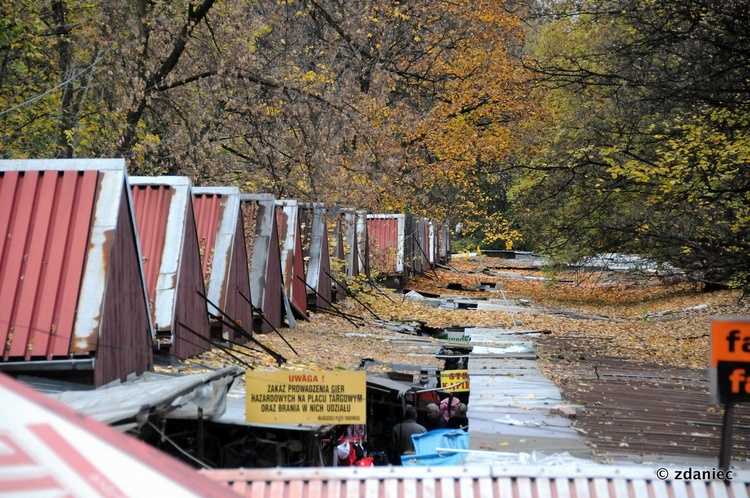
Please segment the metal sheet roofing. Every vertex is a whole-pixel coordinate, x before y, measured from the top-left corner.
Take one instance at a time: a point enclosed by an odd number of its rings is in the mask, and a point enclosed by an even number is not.
[[[131,436],[126,436],[103,424],[84,416],[38,392],[4,375],[0,374],[0,449],[0,496],[32,496],[123,497],[127,496],[202,497],[236,497],[231,491],[204,477],[195,470]]]
[[[283,295],[283,282],[281,272],[279,243],[275,212],[275,200],[273,194],[241,194],[241,200],[246,226],[245,233],[249,262],[251,297],[254,307],[264,312],[264,320],[258,332],[271,332],[271,326],[278,328],[283,324],[284,310]]]
[[[474,346],[469,357],[468,369],[471,386],[468,414],[471,449],[488,448],[514,452],[521,451],[566,452],[578,457],[590,458],[590,451],[573,428],[568,419],[551,413],[551,408],[563,404],[562,396],[554,383],[543,376],[537,366],[533,346],[525,335],[513,335],[511,331],[503,329],[497,330],[479,328],[466,330],[472,341],[484,345]]]
[[[185,177],[141,177],[135,176],[129,178],[134,204],[149,298],[153,303],[152,313],[156,330],[171,330],[176,304],[176,294],[188,214],[187,204],[190,200],[191,181]]]
[[[279,236],[281,247],[281,267],[286,295],[295,311],[304,317],[307,312],[307,290],[305,282],[304,265],[302,250],[301,230],[299,216],[299,206],[296,200],[281,200],[276,201]]]
[[[154,410],[165,410],[172,416],[188,410],[192,406],[193,418],[198,418],[195,404],[199,404],[203,410],[203,416],[210,421],[222,416],[226,394],[234,378],[244,373],[239,367],[232,366],[204,373],[167,375],[149,372],[118,385],[101,389],[83,390],[45,389],[47,395],[82,414],[111,426],[117,426],[120,431],[130,430],[135,425],[142,426]],[[28,384],[36,388],[35,380],[28,380]]]
[[[616,466],[597,465],[546,467],[531,465],[510,465],[506,466],[445,467],[355,467],[254,470],[245,469],[203,470],[203,474],[228,486],[240,496],[259,498],[278,498],[287,496],[329,498],[337,497],[440,498],[508,498],[512,497],[629,498],[651,497],[692,498],[701,496],[719,498],[747,498],[750,494],[750,471],[733,471],[733,479],[727,483],[721,480],[686,480],[675,479],[674,469],[666,469],[670,476],[662,481],[656,476],[656,467]]]
[[[541,337],[535,341],[541,354],[546,358],[556,358],[573,380],[561,386],[562,395],[570,403],[585,404],[585,410],[578,414],[575,424],[582,432],[584,440],[592,446],[597,454],[610,458],[642,460],[656,454],[671,461],[688,461],[698,458],[715,458],[720,450],[723,409],[710,404],[708,370],[646,363],[621,358],[607,357],[609,344],[605,341],[593,343],[583,336],[557,337],[553,334]],[[743,460],[750,458],[750,406],[738,403],[734,417],[732,458]],[[587,340],[587,352],[584,360],[580,360],[579,344]]]
[[[73,324],[78,303],[98,177],[98,171],[32,172],[4,172],[0,178],[0,229],[3,235],[0,241],[2,283],[0,289],[0,330],[2,330],[3,358],[22,357],[27,360],[36,357],[66,356],[70,351]],[[87,344],[81,344],[83,351],[89,349]]]
[[[237,219],[240,214],[240,190],[235,187],[194,187],[192,190],[198,236],[202,259],[202,267],[204,278],[207,282],[207,296],[211,302],[216,303],[221,309],[226,309],[226,303],[235,237],[243,234],[236,234],[237,224]],[[217,316],[220,312],[209,304],[209,312]]]
[[[124,192],[126,173],[124,159],[98,160],[66,160],[0,161],[0,340],[4,346],[3,359],[50,359],[77,355],[87,355],[96,350],[100,331],[112,245]]]
[[[187,177],[130,177],[130,183],[133,195],[139,237],[141,244],[148,291],[159,347],[169,347],[171,354],[184,358],[198,354],[209,348],[210,327],[205,299],[200,295],[205,295],[205,284],[201,268],[201,260],[191,192],[191,182]]]
[[[370,214],[367,218],[370,247],[370,254],[373,266],[382,271],[390,273],[399,274],[403,272],[405,227],[405,214]]]

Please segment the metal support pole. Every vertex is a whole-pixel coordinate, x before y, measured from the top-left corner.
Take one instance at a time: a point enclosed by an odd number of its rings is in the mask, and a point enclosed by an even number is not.
[[[200,407],[198,407],[197,432],[197,458],[203,462],[204,456],[204,426],[203,409]]]
[[[720,469],[726,472],[729,469],[731,461],[733,423],[735,403],[730,402],[725,403],[725,409],[723,419],[723,425],[721,441],[721,446],[719,460],[719,465]]]

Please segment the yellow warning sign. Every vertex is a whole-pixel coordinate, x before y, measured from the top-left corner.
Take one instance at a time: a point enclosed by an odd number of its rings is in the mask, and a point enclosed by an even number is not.
[[[469,375],[468,370],[445,370],[441,372],[441,386],[445,392],[463,392],[470,391]]]
[[[282,424],[366,424],[366,373],[362,371],[353,372],[343,371],[272,372],[248,371],[246,375],[246,418],[247,422]]]

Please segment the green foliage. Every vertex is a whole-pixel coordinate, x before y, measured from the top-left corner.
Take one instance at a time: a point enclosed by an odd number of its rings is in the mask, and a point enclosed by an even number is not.
[[[524,153],[524,171],[509,190],[509,198],[514,204],[512,218],[531,244],[566,263],[600,252],[637,252],[688,270],[695,278],[711,282],[730,282],[750,266],[748,202],[750,189],[748,128],[750,107],[745,97],[750,74],[749,37],[735,35],[732,23],[750,21],[746,13],[734,2],[705,6],[683,1],[665,3],[622,1],[618,2],[586,2],[577,15],[560,16],[543,26],[533,47],[533,65],[544,88],[542,112],[529,122],[529,144]]]
[[[740,302],[747,297],[750,292],[750,271],[740,271],[734,273],[728,283],[728,287],[731,289],[737,289],[742,291],[738,302]]]
[[[465,253],[476,252],[481,246],[481,239],[469,237],[452,237],[450,242],[451,252],[455,254],[461,253]]]

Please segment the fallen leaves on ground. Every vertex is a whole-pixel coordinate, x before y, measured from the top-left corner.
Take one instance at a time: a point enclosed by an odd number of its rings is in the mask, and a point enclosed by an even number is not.
[[[235,346],[238,356],[252,368],[299,370],[352,370],[362,368],[364,358],[369,360],[367,369],[374,371],[388,370],[388,364],[440,366],[438,361],[417,344],[404,340],[411,336],[373,325],[374,315],[383,320],[398,323],[419,323],[436,328],[460,326],[510,327],[515,323],[521,329],[550,331],[550,336],[575,342],[576,355],[564,363],[574,365],[597,355],[679,367],[706,368],[708,363],[708,334],[711,318],[720,315],[739,315],[748,313],[736,292],[726,291],[708,293],[696,292],[692,284],[678,279],[664,279],[610,272],[585,274],[572,272],[551,275],[535,268],[509,269],[505,261],[491,257],[452,262],[454,270],[438,269],[411,280],[408,288],[423,292],[470,299],[507,299],[509,304],[523,303],[541,312],[517,313],[489,310],[455,310],[432,307],[382,288],[357,296],[364,305],[351,300],[337,304],[345,313],[360,317],[354,320],[359,326],[331,313],[315,313],[306,321],[299,321],[296,329],[281,329],[281,333],[297,352],[293,352],[283,339],[274,333],[253,336],[289,361],[279,366],[274,359],[251,344],[248,349]],[[539,350],[543,366],[554,377],[565,376],[558,371],[561,363],[552,351]],[[226,353],[215,349],[199,359],[214,364],[235,363]],[[498,289],[469,291],[445,289],[448,283],[460,284],[463,289],[499,284]],[[423,343],[439,345],[439,341],[424,336],[417,338]]]

